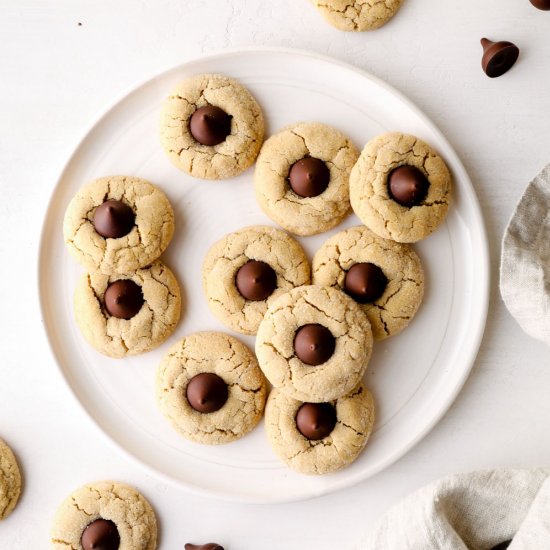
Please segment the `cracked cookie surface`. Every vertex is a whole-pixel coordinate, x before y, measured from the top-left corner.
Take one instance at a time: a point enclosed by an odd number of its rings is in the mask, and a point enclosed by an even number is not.
[[[398,133],[387,133],[373,139],[367,143],[351,173],[350,182],[350,196],[352,208],[361,221],[375,233],[383,238],[405,243],[416,242],[428,236],[444,221],[448,211],[451,195],[451,175],[443,159],[427,144],[414,136]],[[410,165],[420,170],[430,183],[426,197],[417,206],[407,207],[400,205],[391,198],[388,189],[388,176],[394,169],[406,165]]]
[[[168,245],[174,232],[174,216],[172,208],[165,194],[153,184],[144,179],[126,176],[111,176],[95,180],[82,187],[72,200],[66,210],[63,227],[65,243],[73,256],[89,271],[97,271],[108,274],[117,273],[127,273],[147,265],[158,258]],[[127,235],[119,238],[104,238],[94,229],[93,220],[96,208],[109,199],[121,201],[131,207],[135,215],[135,225]]]
[[[398,333],[409,324],[420,306],[424,293],[424,276],[420,259],[410,246],[378,237],[364,226],[349,229],[335,235],[323,244],[314,256],[312,274],[313,284],[344,289],[346,273],[356,263],[371,263],[379,267],[387,279],[387,285],[382,295],[371,303],[360,304],[369,319],[375,340],[380,340]]]
[[[345,31],[367,31],[374,30],[382,26],[386,23],[397,13],[404,0],[310,0],[313,4],[320,12],[328,23],[340,30]]]
[[[175,429],[188,439],[203,444],[221,444],[230,442],[244,436],[254,428],[261,419],[264,409],[267,391],[265,379],[254,356],[246,346],[234,337],[223,333],[213,332],[199,332],[186,337],[176,343],[161,362],[157,371],[156,388],[157,401],[161,411],[171,422]],[[203,373],[214,373],[224,381],[228,390],[227,400],[219,410],[207,413],[198,412],[190,404],[186,396],[188,385],[192,378]]]
[[[21,490],[21,474],[15,457],[11,449],[6,442],[0,439],[0,521],[6,518],[10,515],[18,501]]]
[[[319,440],[311,440],[302,435],[296,425],[297,412],[304,402],[296,400],[276,388],[271,392],[266,407],[265,422],[267,437],[275,453],[292,469],[305,474],[325,474],[339,470],[351,464],[359,455],[365,447],[372,431],[375,415],[374,401],[372,395],[362,382],[348,394],[335,400],[326,400],[336,409],[336,425],[329,435]]]
[[[262,112],[257,102],[247,89],[235,80],[219,74],[204,74],[189,78],[176,86],[165,102],[162,110],[160,130],[161,144],[172,163],[181,170],[197,178],[217,180],[234,176],[244,171],[252,165],[262,145],[264,134],[264,120]],[[211,146],[201,144],[195,140],[189,129],[190,119],[196,110],[207,105],[218,107],[232,117],[230,133],[222,143]]]
[[[211,311],[220,321],[233,330],[248,335],[255,334],[260,323],[269,306],[280,296],[293,288],[310,283],[310,266],[306,254],[298,242],[285,232],[269,226],[251,226],[227,235],[211,247],[206,256],[202,267],[203,287]],[[235,279],[239,269],[250,260],[266,262],[275,272],[277,277],[276,289],[265,300],[251,301],[244,298],[237,288]]]
[[[324,402],[339,398],[353,389],[359,382],[364,374],[371,355],[373,338],[370,324],[366,315],[358,304],[348,296],[334,287],[303,286],[290,291],[277,299],[269,308],[258,330],[256,341],[256,353],[261,369],[273,386],[280,389],[293,398],[306,402]],[[319,324],[327,328],[335,339],[334,354],[325,362],[316,366],[307,365],[297,357],[294,347],[295,332],[301,327],[309,324]]]
[[[304,122],[285,128],[267,140],[260,151],[254,173],[254,181],[257,201],[265,213],[280,226],[297,235],[311,235],[323,232],[337,225],[350,213],[349,194],[349,178],[351,170],[359,155],[358,151],[348,138],[337,130],[324,124]],[[325,191],[318,196],[310,197],[301,197],[293,191],[288,181],[289,173],[293,164],[305,157],[313,157],[324,161],[330,172],[330,181]]]
[[[173,273],[160,261],[156,261],[150,266],[136,271],[128,275],[106,275],[98,273],[84,274],[79,281],[75,290],[74,303],[75,319],[80,329],[87,340],[96,350],[105,355],[116,358],[148,352],[157,347],[172,334],[179,320],[182,306],[179,285]],[[128,279],[134,282],[141,288],[144,302],[138,313],[130,319],[122,319],[109,315],[104,304],[104,296],[107,288],[113,281]]]
[[[81,550],[82,546],[80,541],[84,530],[89,524],[99,519],[109,520],[114,523],[118,531],[120,538],[119,550],[155,550],[157,546],[157,525],[154,511],[148,502],[137,490],[123,483],[111,481],[103,481],[85,485],[72,493],[60,506],[55,517],[51,534],[51,548],[57,550]]]

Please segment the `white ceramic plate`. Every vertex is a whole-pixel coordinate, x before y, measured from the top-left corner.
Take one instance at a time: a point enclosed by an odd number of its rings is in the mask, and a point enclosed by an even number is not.
[[[479,207],[471,182],[452,148],[431,122],[408,101],[384,83],[352,67],[308,53],[284,50],[258,50],[224,53],[184,64],[153,78],[126,95],[93,125],[70,159],[54,191],[44,222],[39,263],[39,282],[44,324],[57,362],[70,387],[90,417],[117,447],[159,476],[178,486],[232,500],[261,502],[290,501],[316,496],[355,484],[387,467],[419,441],[436,423],[452,403],[468,375],[480,343],[487,313],[489,272],[487,242]],[[391,130],[413,133],[432,144],[447,161],[455,180],[454,202],[445,225],[416,248],[423,261],[427,280],[425,301],[413,323],[402,334],[376,346],[365,380],[378,401],[376,429],[364,453],[352,466],[336,474],[319,477],[301,476],[286,468],[270,451],[262,425],[240,441],[218,447],[201,446],[182,440],[158,411],[154,396],[154,378],[157,365],[169,346],[181,337],[198,330],[227,330],[210,314],[201,289],[201,262],[210,245],[227,233],[251,224],[272,224],[255,203],[251,170],[233,180],[217,182],[196,180],[174,169],[160,148],[158,134],[159,111],[163,99],[177,82],[196,73],[219,72],[232,76],[249,88],[265,111],[268,135],[295,121],[321,121],[341,129],[361,148],[373,136]],[[161,348],[136,358],[113,360],[96,353],[84,340],[73,321],[72,302],[74,286],[82,270],[65,250],[62,235],[62,220],[67,204],[82,184],[93,178],[113,174],[141,176],[157,183],[167,194],[176,212],[176,234],[163,259],[177,273],[186,303],[183,319],[173,336]],[[299,239],[310,255],[335,232],[360,223],[351,215],[343,225],[323,235]],[[254,338],[241,338],[253,347]]]

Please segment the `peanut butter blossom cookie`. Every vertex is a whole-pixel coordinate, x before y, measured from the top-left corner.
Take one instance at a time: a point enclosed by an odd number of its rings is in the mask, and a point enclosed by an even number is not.
[[[218,319],[231,329],[244,334],[255,334],[260,323],[270,304],[287,291],[310,282],[310,266],[305,253],[297,241],[281,230],[266,226],[252,226],[227,235],[211,247],[204,261],[202,273],[204,290],[211,310]]]
[[[252,165],[260,149],[264,134],[264,121],[262,112],[258,104],[249,91],[235,80],[219,74],[203,74],[187,79],[175,88],[165,102],[161,117],[161,143],[168,156],[175,166],[197,178],[217,180],[234,176],[244,171]]]
[[[337,399],[352,390],[360,381],[366,369],[371,353],[373,340],[370,324],[360,305],[340,290],[331,287],[303,286],[284,294],[271,304],[258,330],[256,341],[256,354],[261,368],[272,385],[294,398],[306,402],[323,402]]]
[[[0,521],[6,518],[10,515],[18,501],[21,490],[21,474],[15,457],[9,446],[0,438]]]
[[[274,451],[290,468],[305,474],[325,474],[339,470],[351,464],[359,455],[366,445],[372,430],[375,416],[373,397],[362,383],[348,394],[337,399],[319,403],[313,403],[298,401],[287,395],[283,391],[275,389],[270,394],[266,408],[265,422],[268,439]]]
[[[106,275],[99,273],[84,274],[75,289],[74,307],[76,321],[86,339],[96,350],[105,355],[116,358],[148,352],[158,346],[172,334],[180,317],[181,309],[181,297],[178,283],[172,272],[161,261],[157,261],[150,266],[126,275]]]
[[[311,235],[323,232],[339,224],[350,213],[349,194],[349,178],[351,170],[358,157],[358,152],[350,140],[336,129],[319,123],[301,123],[284,129],[267,140],[262,148],[255,167],[254,180],[257,200],[260,206],[271,219],[284,228],[297,235]]]
[[[415,315],[422,301],[424,290],[424,276],[420,259],[410,246],[379,238],[366,227],[362,226],[346,230],[335,235],[323,244],[315,255],[313,262],[313,284],[340,288],[360,304],[369,319],[375,340],[380,340],[396,334],[405,328]]]
[[[402,5],[403,0],[311,0],[327,21],[333,26],[342,31],[365,31],[374,30],[382,26],[394,16]]]
[[[51,534],[51,548],[58,550],[74,549],[85,550],[99,549],[104,550],[155,550],[157,546],[157,525],[154,512],[147,500],[133,488],[120,482],[106,481],[86,485],[73,492],[61,505],[56,514]]]
[[[174,216],[172,208],[165,194],[150,182],[140,178],[124,176],[112,176],[94,180],[83,187],[71,201],[66,211],[63,228],[66,245],[73,256],[89,271],[98,271],[106,274],[127,273],[148,265],[159,257],[169,244],[174,231]]]
[[[414,136],[397,133],[386,133],[368,142],[352,171],[350,179],[350,197],[353,210],[363,223],[380,237],[406,243],[419,241],[433,232],[444,220],[448,211],[451,191],[451,175],[444,161],[429,145]]]
[[[157,374],[157,401],[162,412],[185,438],[204,444],[222,444],[238,439],[252,430],[258,423],[263,413],[266,397],[266,382],[254,356],[244,344],[229,335],[213,332],[201,332],[186,337],[173,345],[159,366]]]

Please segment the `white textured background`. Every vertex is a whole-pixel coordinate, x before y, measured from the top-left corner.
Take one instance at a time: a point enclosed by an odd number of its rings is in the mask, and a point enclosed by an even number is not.
[[[550,464],[550,351],[522,334],[503,306],[496,286],[501,233],[524,186],[550,159],[550,14],[533,9],[528,0],[408,0],[392,23],[371,34],[343,34],[327,26],[305,0],[0,0],[0,326],[0,434],[17,450],[26,484],[20,505],[8,520],[0,524],[0,550],[46,549],[52,515],[60,501],[76,486],[100,478],[118,478],[138,486],[154,505],[160,519],[162,550],[182,550],[185,541],[216,540],[230,550],[345,549],[393,503],[428,481],[447,473],[484,467],[546,465]],[[343,492],[304,503],[270,506],[236,505],[195,497],[158,482],[110,447],[82,413],[64,384],[48,351],[40,320],[35,281],[37,248],[44,209],[59,172],[75,144],[97,115],[127,88],[168,67],[217,49],[257,45],[296,47],[327,54],[366,69],[403,92],[431,117],[454,145],[475,184],[485,217],[492,248],[493,290],[486,335],[474,369],[460,397],[436,429],[403,459],[375,478]],[[480,37],[515,41],[523,51],[514,70],[498,80],[488,80],[480,70]]]

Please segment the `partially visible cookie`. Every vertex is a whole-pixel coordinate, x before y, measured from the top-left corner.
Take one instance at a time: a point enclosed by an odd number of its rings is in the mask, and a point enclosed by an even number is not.
[[[305,253],[297,241],[283,231],[267,226],[251,226],[227,235],[211,247],[205,258],[202,271],[204,291],[210,308],[214,315],[229,328],[244,334],[255,334],[260,323],[270,304],[287,291],[310,282],[310,265]]]
[[[65,242],[72,255],[89,271],[97,271],[108,274],[119,273],[127,273],[148,265],[159,257],[169,244],[174,231],[174,216],[172,208],[165,194],[153,184],[141,178],[125,176],[111,176],[95,180],[82,187],[69,204],[65,215],[63,227]]]
[[[416,137],[395,132],[381,135],[369,141],[365,147],[351,173],[350,182],[350,197],[353,210],[365,225],[382,238],[407,243],[419,241],[433,232],[445,219],[451,198],[451,175],[444,161],[428,144]]]
[[[65,550],[69,549],[89,550],[96,548],[127,550],[155,550],[157,546],[157,525],[154,511],[148,502],[137,490],[123,483],[111,481],[103,481],[86,485],[73,492],[60,506],[55,517],[51,534],[51,548],[55,550]]]
[[[255,169],[254,180],[257,201],[265,213],[280,226],[297,235],[311,235],[323,232],[339,224],[350,213],[349,194],[349,176],[359,154],[355,147],[347,137],[337,130],[324,124],[303,122],[286,128],[269,138],[262,147]]]
[[[5,441],[0,438],[0,521],[6,518],[10,515],[18,501],[21,490],[21,474],[15,457],[12,451]]]
[[[404,0],[310,0],[313,4],[321,13],[328,23],[340,30],[345,31],[367,31],[374,30],[382,26],[386,23],[397,13]]]
[[[288,396],[282,391],[275,389],[271,392],[266,407],[265,425],[268,439],[274,451],[290,468],[305,474],[325,474],[339,470],[351,464],[359,455],[366,445],[372,430],[375,416],[374,401],[371,394],[362,383],[348,394],[337,399],[321,403],[304,403]]]
[[[221,74],[202,74],[187,79],[176,86],[165,102],[162,111],[160,133],[162,146],[173,164],[181,170],[199,178],[217,180],[234,176],[244,171],[252,165],[260,149],[264,134],[264,120],[262,112],[257,102],[247,89],[235,80]]]
[[[265,380],[254,356],[245,345],[233,337],[222,333],[210,332],[201,332],[187,336],[172,346],[158,368],[156,387],[157,401],[162,412],[185,438],[204,444],[221,444],[230,442],[244,436],[256,426],[263,413],[267,392]]]
[[[295,399],[306,402],[322,402],[334,400],[351,391],[360,381],[367,367],[372,349],[372,332],[367,316],[356,302],[340,290],[331,287],[303,286],[284,294],[271,304],[258,330],[256,341],[256,354],[261,368],[272,385]]]
[[[75,319],[87,341],[100,353],[115,358],[144,353],[156,348],[172,334],[179,320],[181,311],[181,296],[178,283],[172,272],[161,261],[156,261],[150,266],[126,275],[106,275],[98,273],[84,274],[77,285],[74,298]]]
[[[358,226],[338,233],[325,242],[315,255],[313,261],[313,284],[340,288],[359,303],[369,319],[375,340],[380,340],[398,333],[408,325],[416,313],[422,301],[424,290],[424,275],[419,257],[410,246],[379,238],[366,227]]]

